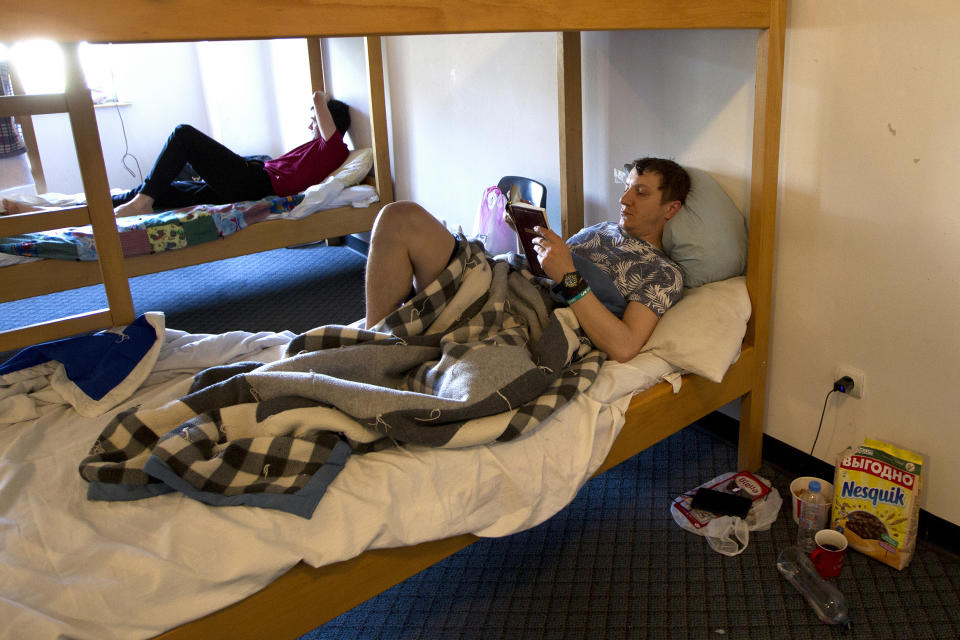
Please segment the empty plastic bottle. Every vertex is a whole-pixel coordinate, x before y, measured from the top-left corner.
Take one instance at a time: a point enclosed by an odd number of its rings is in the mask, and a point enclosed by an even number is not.
[[[799,529],[798,527],[797,545],[808,554],[815,549],[815,536],[817,532],[826,527],[827,513],[827,507],[825,498],[821,492],[821,483],[816,480],[810,480],[807,491],[801,495],[798,513]]]
[[[790,546],[783,550],[778,557],[777,568],[786,579],[802,593],[819,618],[825,623],[833,625],[841,625],[848,629],[852,628],[852,622],[849,617],[845,598],[834,585],[820,577],[808,556],[798,546]]]

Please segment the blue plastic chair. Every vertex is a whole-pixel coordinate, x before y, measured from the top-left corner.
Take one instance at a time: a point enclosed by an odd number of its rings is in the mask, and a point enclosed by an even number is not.
[[[511,186],[516,185],[519,189],[521,198],[542,208],[546,208],[547,192],[546,186],[535,180],[529,178],[518,176],[503,176],[498,183],[498,187],[503,194],[509,197]]]

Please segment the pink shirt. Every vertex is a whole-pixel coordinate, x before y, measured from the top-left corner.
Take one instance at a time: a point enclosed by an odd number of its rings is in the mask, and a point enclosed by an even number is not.
[[[299,193],[312,185],[319,183],[342,164],[348,156],[348,150],[339,131],[337,131],[326,141],[321,137],[311,140],[274,159],[265,162],[263,166],[270,178],[276,196],[287,196]]]

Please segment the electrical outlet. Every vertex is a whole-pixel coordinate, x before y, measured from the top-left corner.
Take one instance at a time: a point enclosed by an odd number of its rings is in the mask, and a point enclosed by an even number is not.
[[[834,380],[837,380],[844,376],[848,376],[853,379],[854,383],[853,387],[847,395],[859,399],[863,398],[865,389],[865,374],[861,371],[852,367],[844,365],[838,365],[835,370]]]

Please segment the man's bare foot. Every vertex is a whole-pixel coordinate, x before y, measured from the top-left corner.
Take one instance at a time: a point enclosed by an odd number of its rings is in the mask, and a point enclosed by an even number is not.
[[[5,211],[4,215],[12,215],[42,210],[41,208],[24,204],[10,199],[3,199],[2,202]]]
[[[137,194],[133,199],[115,208],[114,213],[116,217],[121,217],[153,214],[153,205],[154,199],[143,194]]]

